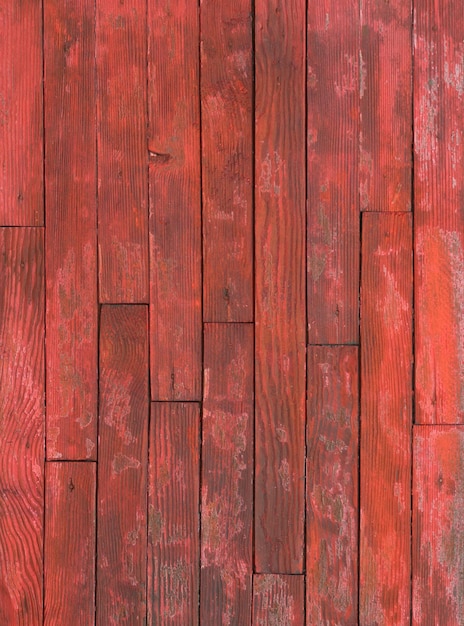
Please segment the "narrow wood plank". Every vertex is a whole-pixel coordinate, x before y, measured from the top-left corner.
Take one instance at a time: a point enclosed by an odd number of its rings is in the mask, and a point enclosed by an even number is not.
[[[415,164],[414,190],[415,204],[415,286],[416,320],[415,344],[416,352],[416,422],[421,423],[464,423],[464,214],[462,210],[462,199],[464,191],[464,143],[463,138],[464,110],[462,66],[464,59],[464,22],[460,8],[456,3],[440,3],[430,0],[425,0],[416,6],[414,87],[415,93],[415,140],[414,144]]]
[[[145,305],[102,306],[100,338],[100,404],[99,427],[97,568],[97,626],[115,626],[121,624],[146,624],[147,494],[148,432],[149,397],[148,380],[148,311]]]
[[[411,604],[410,593],[411,490],[412,368],[412,239],[410,214],[366,213],[363,218],[362,239],[361,330],[361,369],[360,492],[360,623],[366,626],[374,623],[403,626],[409,624]]]
[[[98,303],[97,284],[95,110],[95,29],[93,0],[71,0],[65,3],[44,0],[46,182],[46,248],[47,396],[47,459],[96,459],[97,415]]]
[[[1,266],[0,277],[0,447],[2,452],[0,456],[0,623],[17,626],[35,626],[42,623],[42,593],[44,433],[44,283],[43,230],[34,228],[1,228],[0,233]]]
[[[95,622],[95,581],[96,463],[78,463],[54,462],[46,465],[46,474],[45,545],[44,565],[45,608],[44,621],[45,626],[60,626],[64,624],[75,624],[81,626],[93,626]]]
[[[308,6],[308,60],[307,79],[308,101],[307,143],[308,155],[307,177],[308,187],[308,271],[307,290],[309,343],[329,344],[358,342],[359,240],[359,198],[358,187],[359,135],[359,55],[360,47],[359,2],[355,0],[325,0]]]
[[[249,324],[206,324],[204,336],[204,392],[202,434],[202,463],[201,480],[202,490],[201,513],[201,579],[200,624],[249,624],[251,620],[252,596],[252,536],[253,514],[253,326]]]
[[[252,208],[253,186],[253,116],[252,13],[250,0],[202,0],[200,4],[201,18],[201,72],[202,140],[203,217],[204,253],[204,320],[215,322],[249,322],[253,320],[253,217]]]
[[[201,400],[202,321],[201,250],[201,198],[199,104],[199,23],[197,3],[185,0],[174,3],[165,0],[149,4],[149,105],[150,263],[151,377],[151,391],[153,400]]]
[[[200,447],[200,412],[198,404],[166,403],[153,403],[151,411],[150,438],[148,539],[148,622],[149,626],[196,626],[200,623],[198,606],[200,551],[199,541]]]
[[[0,225],[9,226],[43,226],[43,115],[42,91],[43,83],[42,62],[42,3],[37,1],[23,2],[3,2],[0,12],[0,57],[2,61],[0,65]]]
[[[100,268],[100,300],[104,303],[126,303],[148,302],[148,208],[147,204],[148,186],[147,114],[147,61],[146,26],[147,0],[103,0],[97,3],[96,51],[98,86],[98,201],[99,252]]]
[[[305,122],[305,1],[301,0],[257,0],[255,25],[256,93],[256,202],[255,210],[256,304],[256,466],[255,567],[257,572],[302,573],[303,567],[305,396],[305,156],[304,142]]]
[[[306,573],[307,624],[358,624],[358,616],[358,423],[359,417],[358,394],[358,349],[354,347],[310,347],[308,354],[308,397],[307,464]]]
[[[304,626],[305,622],[304,597],[304,575],[299,575],[259,574],[253,576],[253,626]]]
[[[413,531],[413,625],[424,626],[428,624],[445,624],[451,626],[461,626],[464,618],[464,434],[463,427],[439,426],[418,426],[414,428]]]

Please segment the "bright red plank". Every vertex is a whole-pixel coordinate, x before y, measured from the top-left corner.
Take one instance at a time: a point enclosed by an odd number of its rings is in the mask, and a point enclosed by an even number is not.
[[[305,368],[305,163],[304,134],[305,124],[305,0],[258,0],[256,4],[255,38],[256,86],[256,195],[255,217],[256,351],[256,456],[255,567],[257,572],[301,573],[303,569],[304,517]]]
[[[253,576],[253,626],[304,626],[304,575],[298,575],[260,574]]]

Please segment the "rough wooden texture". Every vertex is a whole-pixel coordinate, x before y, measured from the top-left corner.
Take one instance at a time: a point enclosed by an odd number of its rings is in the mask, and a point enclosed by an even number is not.
[[[201,232],[201,200],[199,102],[199,24],[197,3],[186,0],[176,1],[149,2],[149,126],[150,242],[151,395],[153,400],[201,400],[202,321]]]
[[[360,447],[360,625],[382,624],[404,626],[410,623],[410,579],[411,575],[410,554],[411,497],[412,361],[412,241],[410,214],[366,213],[363,218],[362,239],[361,330],[361,377],[362,381]]]
[[[148,209],[147,202],[148,184],[147,113],[147,73],[146,22],[147,0],[102,0],[97,3],[96,39],[96,51],[98,86],[98,211],[100,278],[100,300],[104,303],[126,303],[148,302]]]
[[[34,228],[1,229],[0,230],[0,355],[0,542],[0,623],[10,626],[37,626],[42,620],[43,486],[44,442],[44,287],[43,230]]]
[[[96,471],[96,463],[79,463],[53,462],[46,465],[46,499],[44,565],[45,608],[44,621],[45,626],[60,626],[64,624],[84,626],[94,626],[95,620],[95,531],[96,517],[95,513]]]
[[[148,543],[148,626],[199,626],[198,600],[200,551],[199,546],[200,412],[199,405],[194,403],[152,403],[150,435]]]
[[[256,165],[255,245],[256,385],[256,455],[255,566],[257,572],[301,573],[303,569],[304,515],[305,365],[305,160],[304,140],[305,122],[305,2],[301,0],[256,0],[255,58],[256,66]]]
[[[253,513],[253,327],[249,324],[206,324],[205,328],[204,345],[204,394],[202,427],[201,504],[201,579],[200,624],[249,624],[251,620],[252,594],[252,535]]]
[[[310,4],[308,10],[307,126],[308,192],[308,269],[307,283],[309,344],[357,343],[358,339],[359,235],[358,157],[359,153],[359,2],[354,0],[326,0]]]
[[[457,3],[440,3],[430,0],[425,0],[416,6],[414,87],[415,117],[415,267],[416,330],[415,337],[416,359],[416,421],[420,423],[464,423],[464,214],[461,208],[464,191],[464,143],[463,136],[464,114],[464,89],[462,65],[464,61],[464,22],[461,9]]]
[[[253,576],[253,626],[305,626],[304,613],[304,575],[299,575],[260,574]]]
[[[102,306],[100,338],[100,395],[98,472],[97,605],[97,626],[142,625],[146,623],[147,498],[148,426],[149,400],[148,377],[148,311],[146,306]]]
[[[73,0],[63,3],[44,0],[46,181],[46,249],[47,393],[47,458],[79,459],[96,458],[97,412],[97,333],[98,315],[97,272],[95,115],[94,0]]]
[[[413,624],[417,626],[445,624],[451,626],[461,626],[464,622],[464,433],[463,427],[439,426],[418,426],[414,428],[413,487],[414,491],[413,520]]]
[[[202,141],[203,223],[204,247],[204,320],[215,322],[249,322],[253,320],[253,214],[252,209],[253,179],[253,103],[252,26],[251,0],[202,0],[200,4],[201,26],[201,73]]]
[[[358,616],[358,447],[358,349],[354,347],[310,347],[308,354],[308,394],[307,461],[306,575],[307,624],[357,624]]]

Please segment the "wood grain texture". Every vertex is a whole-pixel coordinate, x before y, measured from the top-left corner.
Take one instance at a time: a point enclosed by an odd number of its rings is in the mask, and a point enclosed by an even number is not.
[[[359,241],[359,199],[358,186],[359,136],[359,52],[360,48],[359,3],[354,0],[326,0],[318,3],[309,3],[308,16],[307,122],[308,258],[307,292],[309,343],[317,344],[358,343]]]
[[[148,307],[141,305],[102,306],[100,338],[100,403],[99,426],[97,566],[97,626],[142,625],[146,623],[147,507],[148,422],[149,406],[148,369]]]
[[[149,4],[149,94],[149,127],[150,243],[151,394],[153,400],[201,400],[202,325],[201,226],[201,201],[199,97],[199,23],[197,3],[185,0],[173,3],[169,0]]]
[[[151,410],[150,435],[148,542],[148,626],[199,626],[199,609],[198,605],[200,552],[199,537],[200,451],[200,409],[197,403],[153,403]]]
[[[252,538],[253,516],[253,326],[249,324],[206,324],[204,332],[204,393],[202,426],[201,503],[201,573],[200,624],[249,624],[251,620],[252,596]]]
[[[415,233],[416,371],[415,382],[416,404],[416,422],[421,423],[464,423],[464,214],[462,210],[462,200],[464,192],[464,145],[462,132],[464,121],[464,93],[462,71],[464,59],[464,23],[461,10],[456,3],[443,3],[427,0],[416,6],[414,86],[415,131],[414,144],[415,166],[414,188],[415,206]]]
[[[253,214],[252,209],[253,187],[253,98],[252,25],[251,0],[201,0],[200,7],[201,35],[202,164],[204,260],[204,320],[214,322],[251,322],[253,318]]]
[[[46,356],[47,388],[47,459],[96,459],[97,415],[98,306],[97,279],[96,185],[95,60],[95,21],[93,0],[73,0],[63,3],[45,0],[44,4],[46,175],[46,296],[47,348]]]
[[[46,465],[46,498],[44,564],[45,609],[44,618],[44,626],[60,626],[64,624],[75,624],[81,626],[95,626],[95,577],[96,487],[96,463],[78,463],[54,462]]]
[[[304,515],[305,367],[305,340],[306,330],[305,307],[305,153],[303,137],[305,133],[305,2],[301,0],[257,0],[256,5],[255,35],[256,89],[256,164],[255,244],[256,390],[256,450],[255,567],[257,572],[301,573],[303,569]]]
[[[410,595],[411,488],[412,370],[412,241],[410,214],[368,213],[363,216],[362,239],[361,327],[361,378],[362,382],[360,448],[360,625],[380,624],[404,626],[410,623],[411,600]]]
[[[0,226],[43,226],[43,160],[42,33],[42,2],[36,1],[3,2],[0,11],[0,57],[2,61],[0,65]]]
[[[2,452],[0,456],[0,623],[10,626],[36,626],[42,622],[43,487],[44,455],[44,284],[43,229],[29,228],[0,228],[0,277],[0,447]]]
[[[305,626],[304,595],[304,575],[256,574],[253,578],[253,626]]]
[[[338,347],[310,347],[308,353],[308,398],[307,455],[306,579],[307,624],[358,624],[358,614],[358,429],[359,412],[358,389],[358,347]]]
[[[126,303],[148,302],[148,197],[147,100],[147,57],[146,28],[147,0],[102,0],[97,3],[96,40],[96,52],[98,87],[98,230],[99,235],[100,301],[104,303]]]

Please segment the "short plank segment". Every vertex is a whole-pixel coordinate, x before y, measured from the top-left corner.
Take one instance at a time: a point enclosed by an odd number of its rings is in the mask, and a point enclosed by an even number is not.
[[[201,481],[202,489],[201,514],[201,575],[200,624],[249,624],[251,620],[252,594],[252,535],[253,513],[253,327],[249,324],[206,324],[204,334],[204,400],[203,404]]]
[[[29,228],[2,229],[0,231],[0,353],[0,450],[0,623],[13,626],[36,626],[42,623],[42,555],[43,551],[44,393],[44,282],[43,229]]]
[[[96,216],[96,172],[95,75],[94,0],[73,0],[63,3],[44,0],[46,182],[46,275],[47,283],[46,306],[47,338],[47,459],[96,459],[97,410],[98,310]]]
[[[308,266],[307,288],[308,310],[308,340],[310,344],[358,343],[359,239],[359,205],[358,180],[359,140],[359,48],[360,44],[359,5],[358,0],[325,0],[309,4],[308,17],[308,61],[307,82],[308,118],[307,125],[308,173]]]
[[[153,403],[151,411],[149,479],[148,556],[148,626],[199,626],[198,602],[200,551],[199,540],[200,416],[199,405],[194,403]]]
[[[253,626],[305,626],[304,591],[304,575],[256,574],[253,578]]]
[[[97,3],[96,48],[98,91],[98,219],[100,275],[100,301],[104,303],[148,303],[148,184],[147,113],[147,70],[146,25],[147,0],[102,0]]]
[[[84,626],[94,626],[95,620],[95,542],[96,520],[95,504],[96,480],[96,463],[79,463],[53,462],[46,465],[46,498],[44,571],[45,605],[44,626],[60,626],[64,624]]]
[[[148,433],[149,396],[148,381],[148,311],[145,305],[102,306],[100,338],[100,405],[99,428],[97,570],[97,626],[115,626],[121,624],[146,624],[147,494]]]
[[[201,400],[202,323],[201,248],[200,133],[199,122],[199,24],[197,3],[186,0],[176,1],[164,0],[157,2],[149,2],[149,95],[149,127],[150,245],[151,392],[153,400]]]
[[[308,356],[307,486],[306,561],[307,590],[307,624],[358,624],[358,618],[358,450],[358,349],[354,347],[309,347]]]
[[[410,623],[410,582],[411,500],[412,360],[412,236],[410,214],[366,213],[363,218],[362,235],[361,330],[361,376],[360,485],[360,624],[367,626],[375,623],[396,626],[404,626]]]
[[[253,212],[252,208],[253,176],[253,105],[252,26],[251,0],[202,0],[200,4],[201,26],[201,86],[202,120],[203,239],[204,243],[204,320],[212,322],[251,322],[253,318]]]
[[[303,137],[305,130],[305,42],[306,4],[304,0],[257,0],[255,53],[256,69],[256,201],[255,209],[256,355],[256,460],[255,567],[257,572],[301,573],[303,569],[304,517],[305,361],[306,320],[305,315],[305,153]]]

